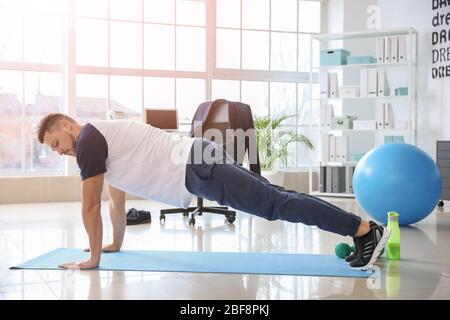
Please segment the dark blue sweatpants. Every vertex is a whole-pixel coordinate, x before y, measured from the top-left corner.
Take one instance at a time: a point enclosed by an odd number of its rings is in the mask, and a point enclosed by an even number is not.
[[[321,229],[346,236],[354,236],[362,218],[343,210],[319,198],[306,194],[284,189],[283,187],[271,184],[267,179],[235,163],[231,157],[217,144],[203,139],[196,139],[192,147],[191,154],[186,169],[186,175],[185,184],[188,191],[197,196],[210,200],[216,201],[221,204],[270,220],[285,220],[291,222],[317,226]],[[198,159],[199,152],[207,150],[208,155],[212,149],[213,160]],[[194,159],[194,150],[195,150],[198,158]]]

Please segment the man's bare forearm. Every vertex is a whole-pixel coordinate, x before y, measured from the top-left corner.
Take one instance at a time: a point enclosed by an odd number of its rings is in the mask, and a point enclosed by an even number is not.
[[[100,209],[100,205],[94,205],[94,206],[83,208],[82,213],[83,222],[87,233],[88,233],[91,256],[90,260],[95,263],[99,263],[102,249],[102,243],[103,229]]]
[[[126,225],[126,219],[125,206],[114,206],[110,201],[109,206],[110,217],[113,228],[113,241],[112,245],[116,250],[120,250],[123,242]]]

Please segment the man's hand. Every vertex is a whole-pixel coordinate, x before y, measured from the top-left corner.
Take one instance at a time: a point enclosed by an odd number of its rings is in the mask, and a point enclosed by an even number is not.
[[[104,245],[102,248],[102,252],[109,253],[114,252],[118,252],[120,249],[120,247],[119,247],[114,244],[110,244],[108,245]],[[83,251],[87,252],[90,252],[90,248],[87,248]]]
[[[89,269],[93,269],[98,268],[99,262],[95,261],[87,260],[86,261],[76,262],[65,263],[57,266],[60,268],[65,269],[80,269],[84,270]]]

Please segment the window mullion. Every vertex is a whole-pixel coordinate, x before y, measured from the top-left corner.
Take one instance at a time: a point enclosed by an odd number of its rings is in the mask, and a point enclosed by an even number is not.
[[[177,24],[176,15],[176,0],[174,0],[174,18],[173,22],[174,34],[174,69],[175,73],[174,82],[174,103],[176,110],[177,108],[177,61],[177,27],[176,22]]]
[[[67,15],[64,23],[65,27],[65,51],[63,63],[63,95],[62,99],[63,107],[63,111],[69,115],[69,116],[76,117],[77,113],[76,98],[76,32],[75,27],[76,23],[76,0],[67,0],[66,4],[67,6]],[[64,170],[66,175],[75,175],[77,171],[78,167],[74,159],[70,157],[65,157],[65,163]]]
[[[297,30],[296,37],[296,67],[297,73],[299,70],[299,58],[298,60],[299,54],[299,1],[297,0],[296,3],[296,17],[297,15],[296,24],[296,32]],[[296,87],[296,133],[299,134],[299,85],[297,82]],[[299,160],[298,143],[296,143],[296,159],[295,163],[297,167],[299,164]],[[312,57],[310,57],[310,58],[312,62]]]
[[[272,0],[269,0],[269,31],[268,29],[269,37],[269,68],[268,70],[272,71],[271,61],[272,55],[271,57],[272,49],[272,27],[272,18],[271,20],[272,14]]]
[[[207,1],[206,4],[206,66],[207,70],[206,91],[206,98],[208,101],[212,99],[212,78],[213,70],[216,65],[215,53],[216,53],[215,37],[216,31],[216,1]]]
[[[145,66],[145,52],[144,47],[145,37],[144,10],[144,5],[145,1],[141,0],[141,9],[142,7],[141,14],[141,45],[141,58],[142,62],[141,65],[141,69],[144,70]],[[144,111],[145,109],[145,101],[144,103],[145,95],[145,87],[144,89],[145,84],[144,75],[142,75],[141,78],[141,120],[146,123],[146,116]]]
[[[240,0],[240,69],[242,72],[243,58],[242,59],[243,51],[243,44],[242,40],[243,36],[243,24],[242,17],[243,19],[242,8],[243,8],[242,4],[242,0]]]
[[[20,129],[20,140],[21,144],[20,148],[21,160],[21,172],[24,173],[25,171],[25,139],[24,135],[25,115],[25,73],[22,69],[21,76],[22,74],[22,101],[21,106]],[[24,54],[25,48],[25,13],[24,4],[22,1],[22,10],[21,14],[22,18],[22,39],[21,62],[24,63],[25,53]]]

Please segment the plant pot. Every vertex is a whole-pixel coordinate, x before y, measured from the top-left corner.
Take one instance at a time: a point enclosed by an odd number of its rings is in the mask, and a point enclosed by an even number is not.
[[[284,172],[282,172],[275,170],[263,170],[261,173],[261,175],[267,179],[272,184],[276,185],[283,186],[285,176]]]

